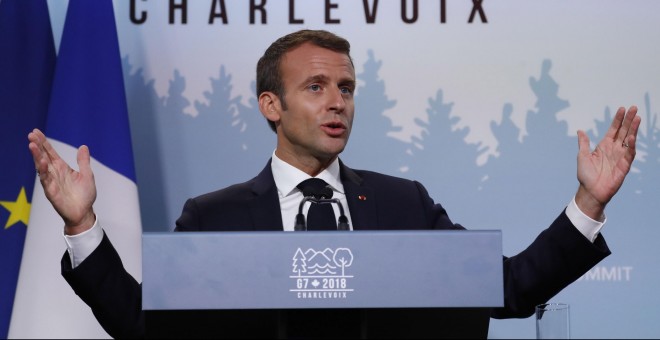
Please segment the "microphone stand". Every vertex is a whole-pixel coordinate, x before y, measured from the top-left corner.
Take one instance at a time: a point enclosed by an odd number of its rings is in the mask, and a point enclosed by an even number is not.
[[[299,205],[299,211],[297,215],[296,214],[296,219],[294,227],[294,231],[305,231],[307,230],[305,217],[302,211],[303,211],[303,207],[305,203],[309,201],[314,203],[317,199],[312,196],[305,196],[301,201]]]
[[[299,210],[296,219],[294,227],[294,231],[305,231],[307,230],[305,217],[303,213],[303,208],[305,203],[309,201],[313,204],[330,204],[334,203],[338,205],[340,211],[340,215],[338,221],[337,229],[343,231],[350,230],[348,220],[345,215],[343,206],[338,198],[328,199],[324,198],[318,199],[312,196],[305,196],[301,201],[299,205]]]
[[[338,224],[337,229],[340,230],[349,230],[349,226],[347,217],[345,215],[343,206],[339,199],[334,198],[332,199],[321,199],[316,202],[317,203],[326,204],[330,204],[334,203],[338,205],[340,211],[340,215],[338,219]]]

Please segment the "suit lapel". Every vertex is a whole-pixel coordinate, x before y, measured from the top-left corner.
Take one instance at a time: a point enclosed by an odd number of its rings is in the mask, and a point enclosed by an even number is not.
[[[254,226],[255,231],[283,231],[281,210],[276,186],[272,174],[270,159],[266,166],[254,179],[252,190],[254,196],[248,203]],[[344,188],[354,230],[378,230],[377,199],[373,188],[363,185],[363,180],[358,174],[340,161],[340,175]]]
[[[340,161],[340,174],[342,182],[345,191],[353,226],[353,230],[374,230],[378,229],[377,200],[373,188],[363,185],[363,179],[355,172],[346,166]]]
[[[282,218],[277,189],[273,178],[270,159],[266,166],[257,177],[255,177],[254,182],[251,188],[254,196],[248,203],[252,218],[254,222],[254,227],[256,231],[283,231]]]

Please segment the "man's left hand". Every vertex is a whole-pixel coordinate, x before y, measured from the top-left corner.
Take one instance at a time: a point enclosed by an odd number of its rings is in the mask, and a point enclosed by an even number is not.
[[[593,219],[602,221],[605,207],[622,185],[626,176],[630,170],[636,154],[636,144],[637,134],[641,119],[637,114],[637,106],[631,106],[626,113],[624,106],[619,108],[607,133],[592,152],[590,146],[589,138],[584,131],[578,131],[578,139],[579,147],[577,167],[577,176],[580,184],[575,199],[578,208],[585,214]]]

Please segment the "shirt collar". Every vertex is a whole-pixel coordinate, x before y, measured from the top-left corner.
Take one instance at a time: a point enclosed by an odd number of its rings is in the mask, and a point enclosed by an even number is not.
[[[281,159],[273,152],[271,164],[271,168],[276,186],[280,197],[285,197],[295,193],[300,192],[297,186],[299,183],[311,177],[307,174],[286,162]],[[344,189],[340,177],[340,170],[338,158],[336,158],[329,166],[315,177],[325,180],[334,190],[344,195]]]

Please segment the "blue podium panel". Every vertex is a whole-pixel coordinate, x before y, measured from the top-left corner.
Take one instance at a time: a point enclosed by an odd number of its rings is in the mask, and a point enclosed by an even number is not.
[[[501,231],[381,231],[227,232],[143,233],[143,310],[234,309],[345,308],[448,307],[498,307],[503,305],[502,250]]]

